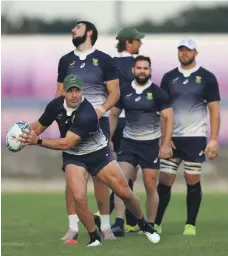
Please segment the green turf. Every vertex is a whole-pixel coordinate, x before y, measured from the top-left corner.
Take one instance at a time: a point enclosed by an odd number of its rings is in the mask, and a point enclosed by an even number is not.
[[[80,234],[80,245],[63,245],[59,238],[66,232],[67,224],[67,220],[65,212],[64,196],[60,194],[18,194],[2,194],[2,256],[9,256],[15,255],[20,256],[52,256],[75,255],[121,255],[142,256],[147,255],[188,256],[217,256],[228,255],[228,230],[227,211],[228,213],[227,195],[204,195],[203,201],[198,220],[197,233],[197,237],[185,237],[182,235],[185,218],[185,195],[174,194],[165,218],[164,233],[161,238],[161,242],[157,245],[151,244],[145,236],[141,236],[134,234],[130,234],[116,241],[105,241],[102,247],[98,248],[84,248],[89,239],[85,230],[81,225]],[[90,204],[94,211],[96,209],[93,196],[90,196]],[[141,197],[143,206],[145,199]]]

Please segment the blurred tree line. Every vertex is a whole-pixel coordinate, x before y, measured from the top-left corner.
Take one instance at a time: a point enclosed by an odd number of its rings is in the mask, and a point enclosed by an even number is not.
[[[148,19],[141,22],[133,25],[143,32],[150,33],[228,33],[228,6],[222,6],[215,8],[193,8],[182,12],[175,17],[168,19],[161,23],[157,24]],[[33,18],[23,17],[18,21],[16,23],[11,21],[7,16],[7,14],[1,14],[2,34],[61,34],[68,33],[75,26],[76,22],[80,20],[80,18],[72,20],[64,20],[60,19],[49,22],[45,21],[41,19]],[[108,32],[111,34],[117,32],[111,29]]]

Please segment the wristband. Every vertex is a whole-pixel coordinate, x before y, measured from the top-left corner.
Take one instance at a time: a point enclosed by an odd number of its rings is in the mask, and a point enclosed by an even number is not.
[[[42,144],[42,138],[40,136],[37,141],[37,145],[41,146]]]

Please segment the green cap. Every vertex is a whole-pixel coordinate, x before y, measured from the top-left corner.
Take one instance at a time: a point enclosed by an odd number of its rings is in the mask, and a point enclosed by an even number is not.
[[[63,87],[64,91],[67,91],[71,89],[72,88],[77,88],[81,90],[83,88],[83,84],[81,78],[78,76],[71,74],[72,75],[68,75],[64,80],[63,83]]]
[[[120,31],[116,37],[117,40],[125,39],[126,40],[135,39],[139,40],[145,37],[145,34],[141,33],[136,29],[131,27],[127,27],[129,28],[124,28]]]

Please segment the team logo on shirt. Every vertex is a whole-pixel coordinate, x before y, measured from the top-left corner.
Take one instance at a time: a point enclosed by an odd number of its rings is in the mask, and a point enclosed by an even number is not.
[[[75,113],[72,117],[71,121],[72,125],[74,123],[75,115]]]
[[[197,83],[201,83],[202,77],[198,76],[196,76],[195,82]]]
[[[152,100],[153,98],[153,94],[151,92],[147,92],[147,96],[145,97],[149,100]]]
[[[136,102],[140,100],[141,99],[140,95],[139,97],[136,97],[135,100]]]
[[[179,79],[179,77],[178,77],[174,79],[173,78],[172,83],[176,83]]]
[[[98,59],[93,58],[93,64],[94,66],[98,66],[99,64],[99,63]]]
[[[183,84],[187,84],[189,81],[187,78],[183,83]]]
[[[75,61],[73,61],[73,62],[69,64],[69,68],[73,68],[75,63]]]

